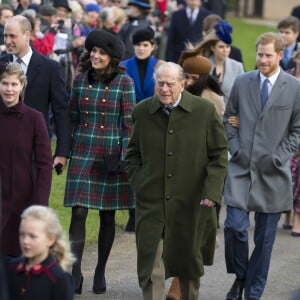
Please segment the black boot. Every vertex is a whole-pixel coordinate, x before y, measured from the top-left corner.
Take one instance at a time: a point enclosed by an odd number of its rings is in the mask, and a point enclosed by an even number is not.
[[[245,283],[245,281],[236,278],[231,288],[227,294],[226,296],[226,300],[242,300],[243,298],[243,291]]]
[[[130,209],[129,212],[129,218],[124,230],[127,232],[135,232],[135,209]]]
[[[80,294],[82,293],[83,277],[81,270],[81,268],[76,262],[73,266],[72,271],[72,275],[73,285],[74,293],[76,294]]]
[[[93,292],[96,294],[102,294],[106,292],[106,282],[103,270],[102,271],[101,268],[96,267],[93,282]]]

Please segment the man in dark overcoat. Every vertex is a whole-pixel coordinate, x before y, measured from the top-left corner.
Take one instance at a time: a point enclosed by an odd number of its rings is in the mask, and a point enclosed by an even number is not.
[[[227,142],[224,129],[213,104],[184,90],[184,76],[182,68],[175,63],[167,62],[158,67],[155,73],[155,96],[140,102],[135,108],[133,114],[134,126],[126,157],[127,169],[130,182],[136,194],[136,224],[137,264],[139,283],[143,291],[144,299],[164,299],[164,278],[179,276],[181,290],[183,299],[198,299],[200,278],[204,274],[203,265],[211,265],[213,260],[216,236],[216,215],[215,204],[220,202],[227,163]]]
[[[4,40],[8,54],[1,57],[0,62],[7,62],[12,61],[20,63],[26,74],[27,80],[27,84],[24,97],[24,102],[29,106],[43,113],[49,132],[50,130],[49,107],[51,107],[56,132],[57,140],[53,166],[57,166],[61,162],[63,169],[66,164],[66,159],[69,155],[70,147],[70,122],[69,99],[64,81],[58,63],[32,50],[30,46],[31,26],[27,18],[18,15],[11,18],[5,23],[4,32]]]
[[[181,53],[186,47],[186,43],[189,42],[193,44],[199,43],[202,39],[203,25],[203,19],[211,13],[206,8],[202,7],[202,0],[186,0],[186,7],[174,12],[171,18],[167,36],[168,37],[167,41],[165,59],[167,61],[178,62]]]

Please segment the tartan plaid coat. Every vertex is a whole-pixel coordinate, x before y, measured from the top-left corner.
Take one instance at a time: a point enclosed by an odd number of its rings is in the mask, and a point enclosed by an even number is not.
[[[133,208],[135,205],[133,193],[129,185],[126,173],[110,176],[106,174],[103,158],[103,155],[120,153],[120,159],[124,160],[131,129],[131,115],[135,102],[134,84],[131,78],[127,75],[118,73],[110,83],[106,84],[99,82],[92,82],[89,78],[88,72],[80,73],[74,79],[70,103],[72,127],[72,145],[65,192],[64,205],[68,207],[77,206],[101,210],[112,210]]]

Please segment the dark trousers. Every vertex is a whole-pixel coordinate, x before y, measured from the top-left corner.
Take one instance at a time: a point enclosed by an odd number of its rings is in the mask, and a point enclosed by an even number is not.
[[[278,222],[282,213],[255,213],[255,218],[254,241],[255,247],[249,259],[248,231],[247,230],[250,225],[248,212],[244,210],[228,206],[226,216],[224,233],[225,239],[225,256],[227,271],[229,273],[234,273],[238,279],[245,280],[245,298],[260,299],[263,293],[267,279],[273,245],[275,240]]]

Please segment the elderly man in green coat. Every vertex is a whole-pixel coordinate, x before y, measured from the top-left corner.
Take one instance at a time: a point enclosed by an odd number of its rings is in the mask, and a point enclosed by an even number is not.
[[[215,204],[220,203],[227,164],[227,142],[223,126],[213,104],[184,90],[184,74],[181,66],[168,62],[161,65],[155,72],[155,96],[142,101],[135,107],[133,114],[134,126],[126,157],[127,170],[130,182],[136,194],[136,224],[137,264],[139,283],[143,291],[144,299],[164,299],[164,288],[165,278],[179,276],[182,297],[189,300],[198,299],[200,279],[204,272],[203,265],[211,265],[213,261],[216,235],[216,217]]]

